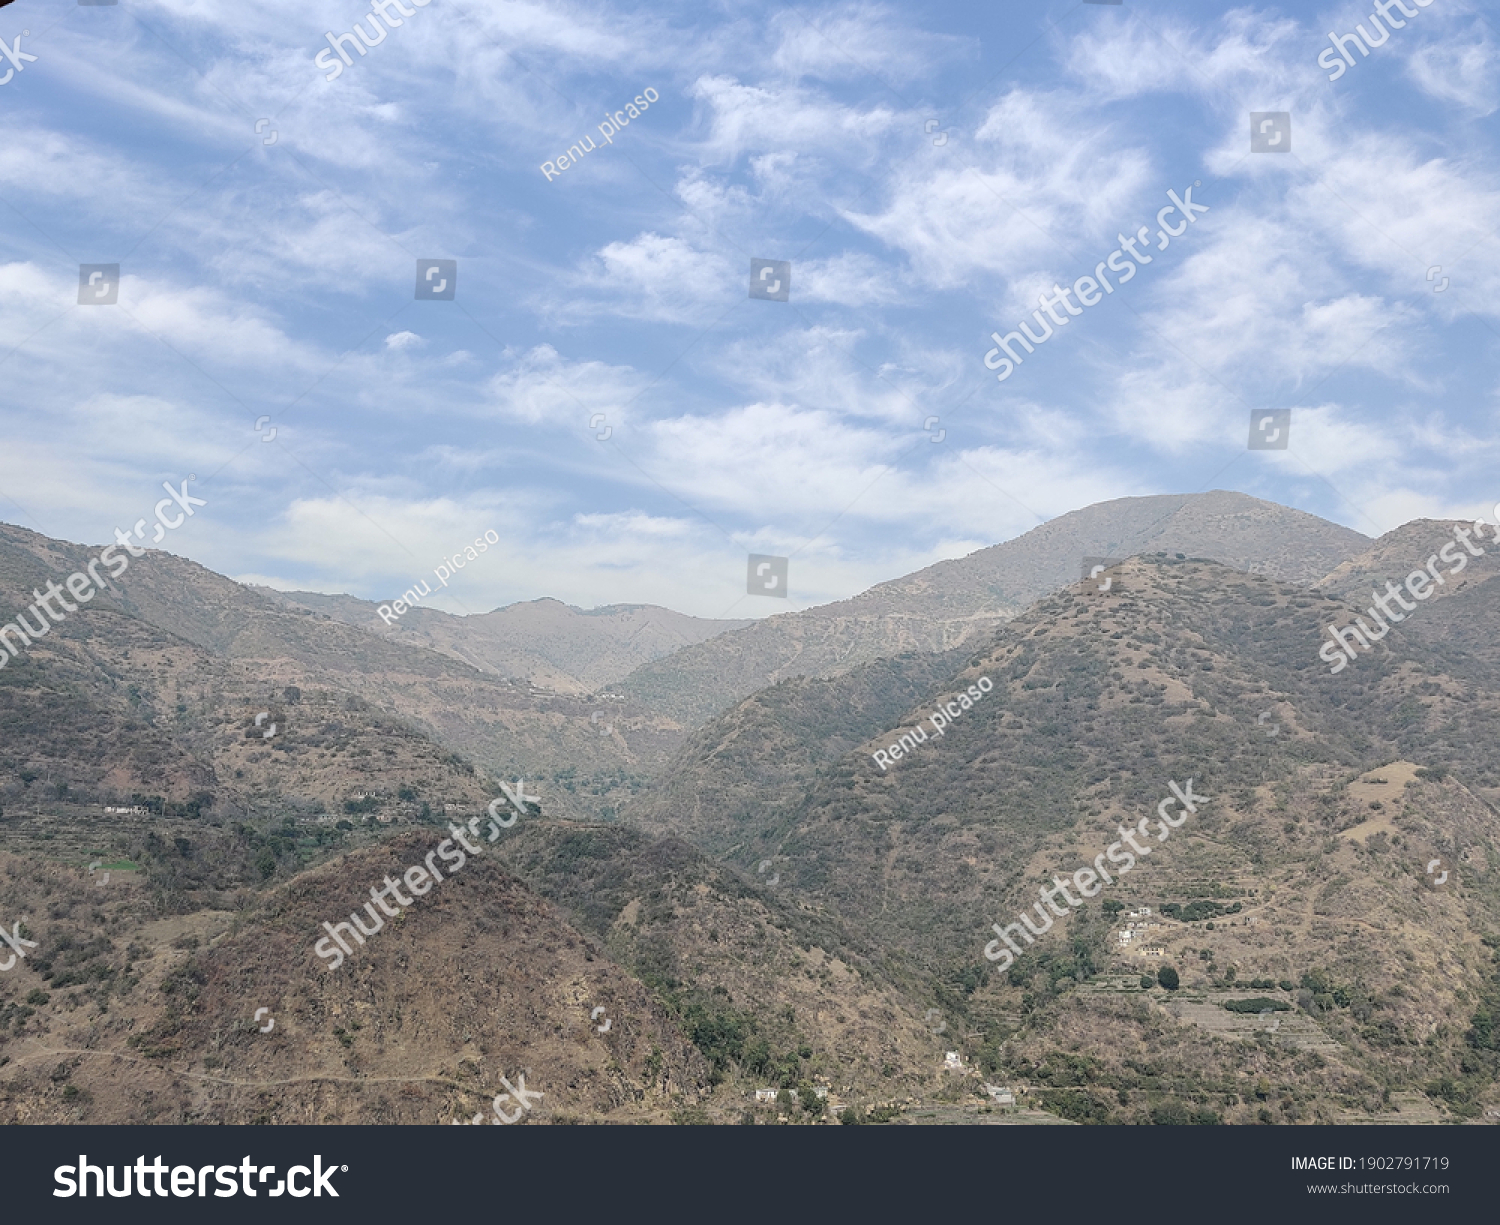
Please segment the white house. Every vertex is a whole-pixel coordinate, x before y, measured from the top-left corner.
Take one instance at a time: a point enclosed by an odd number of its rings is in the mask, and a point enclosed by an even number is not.
[[[962,1067],[959,1053],[955,1051],[949,1051],[945,1053],[944,1064],[945,1068],[951,1070],[961,1070]]]
[[[755,1100],[759,1103],[774,1103],[778,1095],[778,1090],[771,1088],[762,1088],[755,1091]]]

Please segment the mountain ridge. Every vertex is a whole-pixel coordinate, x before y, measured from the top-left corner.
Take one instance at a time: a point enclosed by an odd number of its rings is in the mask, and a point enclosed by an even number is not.
[[[755,690],[791,675],[830,676],[868,660],[913,651],[947,651],[981,639],[1042,596],[1079,580],[1085,558],[1122,558],[1153,550],[1211,557],[1237,569],[1307,586],[1371,544],[1363,535],[1304,513],[1237,493],[1215,491],[1205,494],[1118,499],[1063,514],[1011,540],[881,583],[849,599],[769,618],[647,664],[611,686],[692,727]]]

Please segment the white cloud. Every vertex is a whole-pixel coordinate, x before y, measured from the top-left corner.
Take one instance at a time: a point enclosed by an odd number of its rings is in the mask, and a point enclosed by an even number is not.
[[[690,93],[712,111],[711,130],[700,149],[705,162],[729,164],[747,153],[768,151],[814,153],[839,162],[867,160],[878,142],[898,122],[896,111],[880,104],[863,110],[837,102],[819,93],[799,86],[747,85],[728,75],[704,75],[695,82]]]
[[[576,428],[581,421],[603,411],[617,428],[627,422],[626,406],[650,381],[638,371],[622,367],[613,367],[598,361],[568,362],[550,345],[541,345],[518,357],[513,355],[510,368],[491,377],[487,389],[490,405],[500,416],[517,422],[563,424]]]
[[[933,34],[909,24],[899,12],[885,5],[849,3],[808,16],[799,10],[783,10],[772,19],[771,29],[780,39],[770,61],[772,66],[793,79],[811,75],[828,81],[858,80],[905,83],[922,79],[947,62],[977,55],[977,39]]]
[[[1500,109],[1500,64],[1497,60],[1488,26],[1479,22],[1479,28],[1469,35],[1473,42],[1452,34],[1443,41],[1430,43],[1415,50],[1407,62],[1408,74],[1424,92],[1438,101],[1456,105],[1479,117],[1485,117]]]
[[[950,289],[967,285],[977,272],[1010,276],[1093,254],[1081,243],[1115,221],[1149,181],[1149,159],[1144,150],[1124,144],[1117,133],[1099,129],[1086,100],[1064,94],[1040,96],[1016,88],[991,107],[974,138],[973,151],[960,156],[964,145],[954,140],[951,155],[938,150],[901,164],[885,208],[879,213],[846,212],[846,219],[907,256],[917,277],[929,288]],[[979,165],[964,165],[968,158],[978,158]]]
[[[712,369],[722,383],[768,402],[783,399],[793,401],[800,407],[828,412],[834,420],[847,422],[878,420],[908,433],[952,394],[951,388],[966,377],[964,357],[951,352],[934,353],[899,336],[882,334],[874,339],[861,330],[817,325],[806,329],[740,338],[721,348]],[[793,298],[800,294],[795,267]]]
[[[584,605],[625,599],[672,604],[706,615],[764,615],[852,591],[1104,498],[1188,488],[1226,463],[1258,492],[1351,520],[1447,510],[1492,481],[1500,424],[1494,380],[1474,373],[1500,293],[1500,171],[1482,117],[1500,101],[1490,41],[1456,0],[1427,8],[1383,71],[1416,85],[1377,93],[1373,66],[1331,87],[1314,63],[1321,32],[1258,7],[1159,15],[1105,6],[1057,21],[1019,10],[1003,20],[1025,58],[997,77],[978,57],[1010,46],[967,20],[852,0],[761,14],[534,2],[424,8],[331,84],[311,64],[325,37],[369,11],[346,0],[266,0],[252,11],[202,0],[134,0],[158,38],[104,9],[54,27],[11,115],[0,164],[16,223],[0,235],[0,359],[0,409],[7,432],[0,486],[49,532],[92,540],[148,510],[165,475],[214,477],[210,512],[171,538],[221,570],[277,576],[288,585],[390,595],[487,525],[504,532],[462,600],[473,608],[549,594]],[[1195,177],[1210,214],[1000,385],[981,363],[991,329],[1009,330],[1052,283],[1071,284]],[[650,84],[662,102],[565,183],[545,183],[535,165]],[[120,309],[78,311],[72,261],[118,259],[126,266]],[[793,555],[792,602],[746,600],[742,560],[747,549]],[[1294,451],[1245,457],[1246,404],[1293,407]],[[462,260],[459,302],[412,308],[413,259],[426,254]],[[791,306],[747,301],[749,256],[793,260]],[[1248,154],[1248,109],[1293,111],[1291,156]],[[250,422],[265,413],[280,445],[260,445]],[[279,143],[261,145],[255,116],[272,115]],[[936,147],[923,123],[938,114],[950,139]]]
[[[796,294],[799,301],[825,301],[863,309],[875,306],[889,306],[909,300],[910,292],[904,281],[889,265],[863,253],[847,251],[826,259],[798,261],[794,269]]]
[[[555,295],[549,310],[563,317],[614,313],[625,317],[685,323],[707,323],[703,316],[704,303],[729,301],[734,272],[724,255],[696,247],[684,239],[648,232],[628,241],[611,242],[598,251],[589,267],[558,288],[568,296]],[[591,290],[601,299],[590,303],[578,296],[580,290]]]
[[[1057,53],[1068,74],[1093,98],[1126,99],[1152,93],[1192,93],[1241,111],[1235,104],[1251,98],[1286,100],[1314,89],[1322,77],[1308,71],[1305,30],[1292,18],[1272,18],[1247,8],[1233,9],[1196,28],[1181,19],[1153,17],[1148,21],[1124,20],[1074,34],[1056,34]],[[1267,105],[1244,108],[1268,110],[1286,108]]]

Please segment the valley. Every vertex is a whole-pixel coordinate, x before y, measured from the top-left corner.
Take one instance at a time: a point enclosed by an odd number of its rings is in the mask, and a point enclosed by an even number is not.
[[[155,549],[0,672],[0,924],[33,942],[0,977],[0,1121],[443,1124],[472,1119],[525,1074],[525,1123],[1494,1123],[1500,1106],[1500,690],[1492,632],[1500,550],[1491,548],[1340,675],[1317,658],[1329,625],[1348,625],[1376,584],[1452,526],[1419,520],[1378,540],[1238,493],[1106,502],[834,604],[750,622],[709,622],[642,605],[583,611],[545,600],[461,618],[413,606],[391,627],[366,600],[246,587]],[[324,931],[474,822],[480,832],[509,794],[537,796],[432,893],[396,911],[333,970],[313,950]],[[0,622],[90,549],[0,526]],[[1108,589],[1079,578],[1086,557],[1123,558]],[[1110,866],[1127,830],[1149,848],[1126,873]],[[1180,788],[1204,802],[1155,817]]]

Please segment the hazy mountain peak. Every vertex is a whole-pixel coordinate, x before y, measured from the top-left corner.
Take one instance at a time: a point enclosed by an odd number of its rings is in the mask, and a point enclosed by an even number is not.
[[[868,661],[912,651],[943,651],[982,639],[1041,596],[1080,580],[1085,558],[1125,558],[1149,552],[1182,553],[1298,585],[1308,585],[1370,544],[1365,536],[1311,515],[1238,493],[1216,492],[1116,499],[1062,515],[1014,539],[878,585],[850,599],[768,619],[646,665],[620,683],[623,689],[686,723],[696,723],[759,688],[789,675],[829,676]]]

